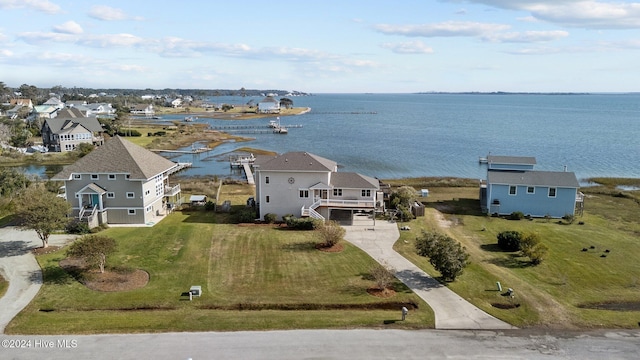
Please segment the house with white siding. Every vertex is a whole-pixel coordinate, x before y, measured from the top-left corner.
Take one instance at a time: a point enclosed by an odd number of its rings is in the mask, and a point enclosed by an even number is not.
[[[575,215],[576,206],[582,205],[583,199],[582,193],[578,191],[579,183],[574,173],[566,171],[538,171],[533,169],[536,163],[535,158],[529,157],[499,156],[488,156],[487,161],[488,166],[486,182],[481,185],[480,193],[481,205],[484,212],[493,215],[508,215],[514,212],[521,212],[525,215],[533,217],[547,217],[560,218],[566,215]]]
[[[65,200],[71,204],[73,211],[73,217],[94,227],[103,224],[127,224],[150,225],[158,222],[180,202],[180,184],[170,185],[169,176],[178,164],[117,136],[110,139],[104,144],[65,168],[51,179],[64,182]]]
[[[258,112],[261,113],[280,113],[280,102],[272,96],[267,96],[259,102],[258,103]]]
[[[289,214],[299,217],[312,217],[324,220],[350,219],[358,212],[364,212],[383,211],[383,196],[378,179],[351,172],[337,172],[337,162],[306,152],[289,152],[276,156],[259,156],[254,163],[256,194],[255,200],[257,205],[259,218],[263,220],[265,214],[271,213],[281,217]]]

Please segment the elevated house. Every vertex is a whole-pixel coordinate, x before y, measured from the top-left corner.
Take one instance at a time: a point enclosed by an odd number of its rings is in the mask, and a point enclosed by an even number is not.
[[[74,217],[94,227],[103,224],[132,224],[141,225],[157,223],[176,205],[180,202],[180,185],[169,186],[169,176],[179,165],[128,141],[116,136],[63,170],[51,179],[64,181],[65,199],[72,205]]]
[[[92,144],[98,146],[102,145],[104,141],[103,136],[103,127],[95,117],[85,117],[77,108],[66,108],[58,111],[58,116],[54,118],[45,119],[42,125],[41,131],[43,142],[43,146],[47,147],[49,151],[62,152],[73,151],[82,143]]]
[[[521,212],[525,215],[536,217],[543,217],[547,216],[558,218],[568,215],[574,215],[577,207],[581,210],[583,203],[583,194],[578,192],[579,184],[574,173],[565,171],[538,171],[533,169],[536,163],[535,158],[529,157],[497,156],[488,156],[487,161],[488,170],[486,182],[481,185],[480,193],[481,205],[484,212],[494,215],[508,215],[514,212]]]
[[[273,96],[267,96],[259,102],[258,103],[258,112],[261,113],[280,113],[280,102]]]
[[[154,116],[155,112],[153,104],[139,104],[132,106],[130,109],[130,113],[134,115],[142,116],[147,117],[149,118]]]
[[[378,180],[361,174],[349,172],[338,172],[336,162],[327,159],[316,155],[304,152],[291,152],[271,157],[258,157],[254,163],[256,194],[255,200],[259,211],[259,218],[263,220],[265,214],[271,213],[281,217],[289,214],[299,217],[312,217],[324,220],[342,220],[351,219],[356,212],[364,212],[383,211],[383,196]]]

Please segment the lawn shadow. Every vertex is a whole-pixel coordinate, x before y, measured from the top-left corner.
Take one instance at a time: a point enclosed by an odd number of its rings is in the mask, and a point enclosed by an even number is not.
[[[78,280],[82,277],[81,271],[78,269],[70,269],[67,271],[59,266],[54,265],[50,265],[42,268],[42,283],[50,285],[66,285],[72,283],[73,281]]]
[[[459,198],[461,199],[446,200],[442,200],[435,202],[427,202],[423,204],[429,207],[434,208],[442,213],[452,215],[458,215],[485,216],[481,209],[480,202],[478,199]]]
[[[300,242],[284,244],[282,245],[281,249],[286,251],[297,252],[303,252],[316,251],[316,247],[317,243],[312,241],[308,241],[304,242]]]
[[[492,243],[490,244],[484,244],[480,245],[480,248],[485,251],[492,252],[500,252],[505,253],[514,252],[512,251],[506,250],[501,247],[496,243]]]
[[[9,257],[18,256],[26,254],[30,251],[29,243],[21,240],[16,240],[12,241],[6,241],[0,242],[0,257]]]
[[[520,268],[525,268],[533,266],[530,261],[522,260],[522,257],[518,254],[510,254],[505,257],[496,257],[485,261],[490,263],[501,267],[513,269]]]

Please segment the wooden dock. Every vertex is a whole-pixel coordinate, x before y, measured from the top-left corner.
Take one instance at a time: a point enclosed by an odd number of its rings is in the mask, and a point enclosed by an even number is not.
[[[247,162],[246,162],[242,164],[249,185],[255,185],[255,184],[251,168],[251,165]]]
[[[186,154],[198,154],[212,150],[213,149],[211,149],[207,147],[201,147],[199,148],[193,148],[190,150],[178,150],[158,149],[150,149],[150,151],[155,152],[179,153]]]
[[[173,168],[168,171],[168,175],[170,175],[192,166],[192,163],[188,162],[179,162],[176,167]]]
[[[248,156],[239,155],[235,156],[230,156],[230,167],[232,168],[234,167],[243,168],[247,180],[250,185],[255,185],[255,184],[251,168],[255,160],[253,153]]]

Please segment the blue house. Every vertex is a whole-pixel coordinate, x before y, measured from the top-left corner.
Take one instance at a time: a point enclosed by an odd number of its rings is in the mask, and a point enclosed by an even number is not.
[[[490,214],[507,215],[518,211],[533,217],[539,217],[550,216],[558,219],[568,214],[574,216],[577,203],[582,203],[582,194],[578,192],[579,184],[574,172],[537,171],[532,168],[536,165],[535,158],[528,157],[488,156],[487,161],[488,166],[486,183],[481,186],[481,202],[483,211]]]

